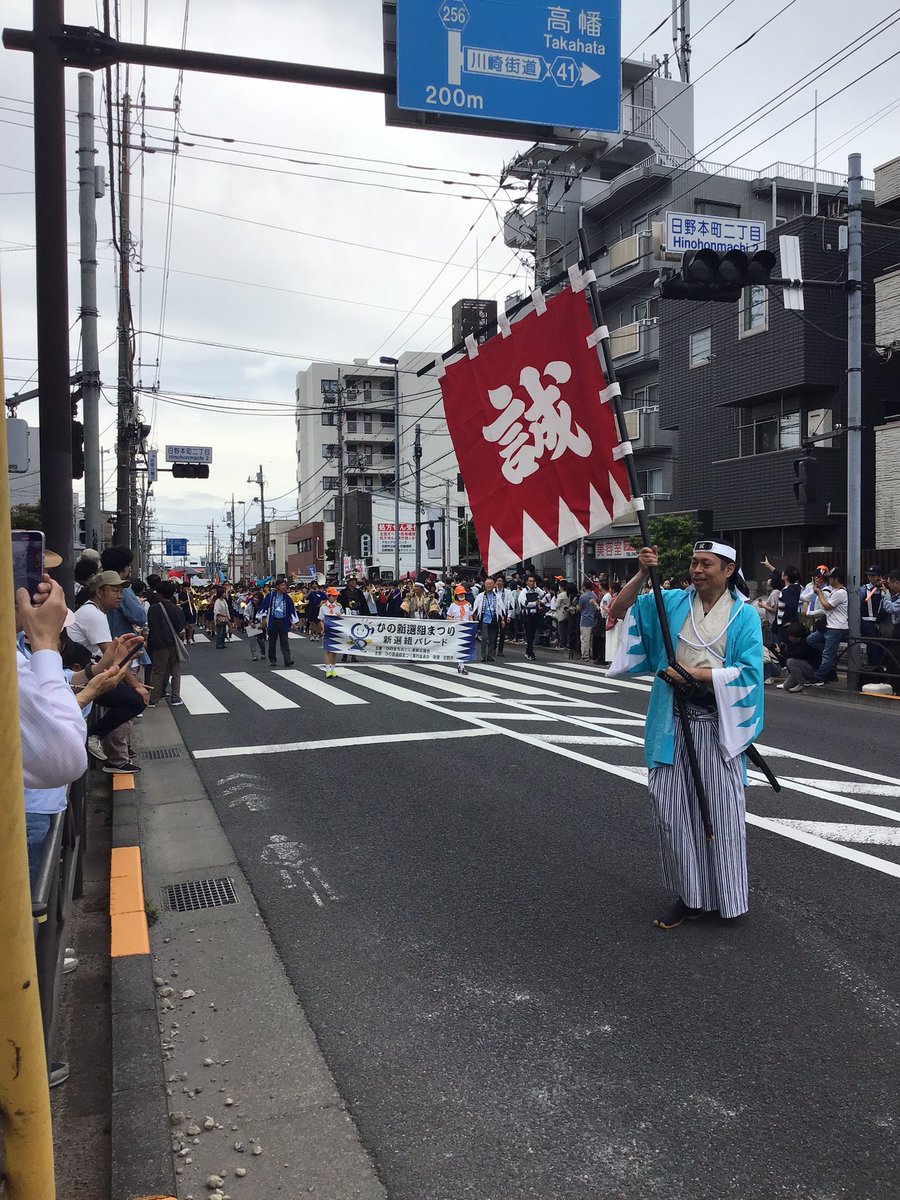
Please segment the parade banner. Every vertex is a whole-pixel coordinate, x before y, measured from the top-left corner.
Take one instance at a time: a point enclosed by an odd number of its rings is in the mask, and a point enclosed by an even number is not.
[[[400,659],[452,663],[474,660],[477,622],[460,623],[447,620],[418,620],[413,618],[349,617],[325,617],[324,651],[381,659]]]
[[[535,310],[479,347],[472,341],[465,356],[448,367],[440,380],[447,423],[471,505],[480,547],[491,573],[607,527],[615,517],[633,511],[623,453],[596,348],[597,342],[584,294],[567,289],[548,301],[538,292]]]

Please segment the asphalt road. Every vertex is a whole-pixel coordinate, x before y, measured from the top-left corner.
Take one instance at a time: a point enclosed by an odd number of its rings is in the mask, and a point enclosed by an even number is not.
[[[249,644],[236,639],[224,650],[195,646],[178,721],[334,1075],[393,1200],[827,1200],[896,1198],[898,1173],[898,892],[900,888],[900,706],[860,707],[811,695],[770,694],[763,746],[786,787],[780,796],[755,782],[748,789],[751,913],[728,926],[712,918],[664,934],[651,924],[663,901],[642,767],[643,684],[607,682],[597,670],[548,656],[529,666],[516,646],[491,669],[474,664],[467,680],[435,667],[357,665],[325,689],[319,646],[294,640],[295,676],[250,661]]]

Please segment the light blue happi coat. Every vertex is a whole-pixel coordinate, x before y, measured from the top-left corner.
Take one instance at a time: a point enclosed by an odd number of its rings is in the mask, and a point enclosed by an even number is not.
[[[726,635],[724,665],[711,671],[718,711],[720,745],[724,759],[732,759],[741,754],[762,733],[764,705],[762,631],[758,613],[736,590]],[[650,768],[674,761],[675,712],[670,686],[655,674],[669,666],[653,595],[639,597],[623,619],[618,651],[607,673],[611,676],[654,674],[645,727],[645,761]],[[696,590],[664,590],[662,594],[677,658],[677,639],[684,623],[688,619]]]

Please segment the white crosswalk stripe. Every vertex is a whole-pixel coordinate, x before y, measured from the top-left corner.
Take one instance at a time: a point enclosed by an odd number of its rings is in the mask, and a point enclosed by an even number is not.
[[[370,702],[352,693],[338,689],[333,682],[325,679],[318,675],[311,675],[296,669],[286,669],[273,672],[275,676],[301,688],[335,706],[362,705]]]
[[[246,697],[263,709],[269,711],[300,707],[297,703],[247,672],[224,672],[221,677],[232,684]]]
[[[404,667],[378,664],[375,669],[379,672],[412,682],[421,688],[425,684],[435,690],[475,700],[494,700],[496,697],[482,689],[458,682],[447,681],[426,677],[423,673]]]
[[[180,695],[188,712],[195,716],[228,713],[227,709],[195,676],[183,675],[181,680]]]
[[[557,671],[554,667],[533,663],[526,663],[516,674],[526,676],[534,684],[543,683],[548,685],[551,680],[555,687],[563,690],[593,695],[611,693],[611,688],[598,682],[579,681]],[[493,672],[497,671],[506,672],[506,667],[499,668],[492,664],[479,665],[479,671]]]

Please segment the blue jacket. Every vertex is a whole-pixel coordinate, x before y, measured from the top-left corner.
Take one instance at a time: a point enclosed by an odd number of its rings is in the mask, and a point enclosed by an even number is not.
[[[298,620],[294,604],[289,594],[285,593],[283,597],[285,617],[289,626]],[[258,617],[269,616],[275,597],[279,594],[275,591],[270,591],[264,598],[257,614]]]
[[[713,684],[719,715],[720,746],[725,759],[737,757],[761,733],[763,725],[762,631],[758,614],[737,592],[734,597],[725,645],[725,660],[722,667],[713,669]],[[672,763],[674,758],[674,709],[670,686],[655,674],[668,666],[653,595],[645,595],[638,598],[623,620],[619,648],[608,672],[610,678],[633,674],[654,676],[645,727],[645,761],[649,767]],[[696,592],[692,586],[686,590],[674,589],[662,593],[673,640],[677,638],[688,615]]]

